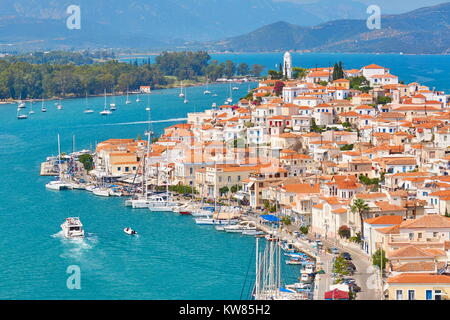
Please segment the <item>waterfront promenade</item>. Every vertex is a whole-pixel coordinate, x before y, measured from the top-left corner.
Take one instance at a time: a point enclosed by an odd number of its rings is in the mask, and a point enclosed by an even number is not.
[[[379,279],[379,275],[372,272],[371,263],[370,258],[354,248],[343,245],[327,239],[320,239],[324,245],[321,250],[315,249],[312,245],[316,239],[310,236],[308,237],[309,241],[301,239],[293,235],[293,226],[285,228],[278,229],[277,234],[281,239],[292,243],[296,249],[305,253],[316,259],[316,270],[324,269],[325,273],[316,275],[314,290],[314,300],[323,300],[325,292],[329,290],[330,286],[333,285],[332,271],[333,267],[333,259],[335,255],[327,252],[327,248],[337,247],[340,252],[349,252],[352,256],[352,261],[356,267],[356,272],[352,277],[361,288],[361,292],[357,293],[356,300],[380,300]],[[246,215],[241,218],[246,219],[256,222],[258,229],[268,233],[274,232],[270,227],[261,223],[261,219],[254,215]]]

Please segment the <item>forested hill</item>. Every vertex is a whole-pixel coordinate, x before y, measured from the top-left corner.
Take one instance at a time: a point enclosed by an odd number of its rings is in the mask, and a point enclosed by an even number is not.
[[[128,63],[122,63],[115,60],[99,63],[89,63],[90,54],[75,53],[51,52],[41,55],[37,54],[38,59],[32,63],[23,60],[24,56],[9,56],[0,60],[0,99],[16,99],[20,97],[24,99],[35,99],[72,96],[76,97],[102,94],[104,90],[119,92],[138,90],[141,85],[149,85],[153,88],[164,87],[180,80],[213,81],[220,77],[232,77],[236,75],[245,76],[249,75],[259,76],[263,70],[263,66],[255,64],[251,66],[245,63],[235,64],[230,60],[220,63],[212,59],[207,52],[201,51],[199,52],[165,52],[156,57],[156,63],[150,64],[149,60],[139,62],[135,60]],[[52,63],[61,59],[68,59],[72,61],[75,57],[83,61],[87,59],[89,64],[77,65],[73,62],[64,64]],[[41,59],[48,63],[41,63]]]

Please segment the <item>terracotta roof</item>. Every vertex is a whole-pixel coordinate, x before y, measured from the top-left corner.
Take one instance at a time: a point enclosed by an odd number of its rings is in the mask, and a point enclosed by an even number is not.
[[[379,201],[375,202],[375,204],[380,210],[381,211],[402,211],[406,210],[405,208],[400,206],[394,205],[390,203],[387,201]],[[401,222],[400,220],[399,224]]]
[[[372,225],[398,225],[402,223],[403,219],[403,217],[399,215],[386,215],[384,216],[380,216],[364,220],[364,222],[365,222]]]
[[[450,276],[448,275],[426,274],[404,273],[387,279],[387,283],[418,283],[439,284],[450,284]]]
[[[401,226],[402,229],[425,228],[450,228],[450,218],[440,215],[436,214],[438,215],[427,215],[420,217],[416,219],[407,220],[402,223]]]
[[[396,259],[415,258],[433,258],[437,255],[426,251],[426,250],[413,245],[409,245],[396,250],[395,250],[389,253],[388,256],[389,259]]]

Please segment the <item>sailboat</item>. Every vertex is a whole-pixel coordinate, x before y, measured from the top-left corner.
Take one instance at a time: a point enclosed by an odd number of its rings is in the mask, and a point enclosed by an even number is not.
[[[178,205],[177,203],[171,200],[171,196],[169,193],[169,178],[168,155],[168,149],[166,149],[166,184],[166,194],[165,196],[157,195],[152,196],[149,198],[149,202],[148,207],[150,211],[155,211],[162,212],[173,211]]]
[[[34,114],[35,112],[33,109],[33,104],[34,103],[30,102],[30,109],[29,114]]]
[[[86,106],[84,112],[84,113],[89,114],[95,113],[94,112],[94,110],[93,109],[89,107],[88,102],[87,92],[86,91],[86,96],[85,98],[86,102]]]
[[[185,94],[183,92],[183,83],[181,80],[181,84],[179,97],[181,98],[185,97]]]
[[[183,104],[187,104],[189,101],[186,96],[187,96],[187,91],[185,88],[185,98],[183,102],[185,103]]]
[[[147,138],[147,145],[146,152],[142,160],[143,173],[142,174],[143,179],[142,180],[142,195],[140,195],[136,198],[130,199],[126,201],[126,206],[127,204],[133,208],[139,209],[148,208],[150,203],[153,199],[152,197],[148,198],[148,181],[146,172],[145,167],[146,169],[146,158],[150,152],[151,137],[152,133],[150,129],[150,118],[151,116],[149,111],[149,122]]]
[[[46,112],[47,110],[44,105],[44,100],[42,97],[41,108],[41,112]]]
[[[206,86],[206,90],[204,91],[204,95],[212,94],[211,93],[211,92],[208,87],[208,81],[207,79]]]
[[[139,94],[137,94],[137,97],[135,101],[138,102],[140,102],[141,101],[139,97]]]
[[[46,188],[52,190],[58,190],[56,191],[63,190],[72,189],[71,185],[62,181],[61,159],[60,142],[60,137],[58,133],[58,179],[50,182],[46,184]]]
[[[232,96],[231,83],[230,85],[230,96],[226,101],[226,102],[231,103],[233,100]]]
[[[112,111],[116,110],[115,96],[114,87],[112,91],[113,99],[113,101],[114,102],[110,103],[110,110],[114,110]]]
[[[102,115],[108,115],[112,113],[112,111],[111,110],[107,110],[106,95],[106,88],[104,91],[104,110],[99,113]]]
[[[28,119],[28,115],[22,114],[20,114],[21,107],[20,109],[18,106],[17,111],[17,119],[21,120]]]
[[[130,99],[129,101],[129,97],[128,86],[127,89],[127,95],[126,102],[124,103],[129,104],[131,104],[132,103]]]
[[[19,109],[27,107],[26,106],[26,104],[22,101],[21,97],[21,93],[18,101],[18,107]]]

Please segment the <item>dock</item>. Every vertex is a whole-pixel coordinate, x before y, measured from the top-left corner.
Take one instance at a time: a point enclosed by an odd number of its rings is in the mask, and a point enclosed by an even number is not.
[[[40,176],[58,176],[58,172],[54,171],[54,167],[51,163],[47,162],[42,162],[40,168]]]

